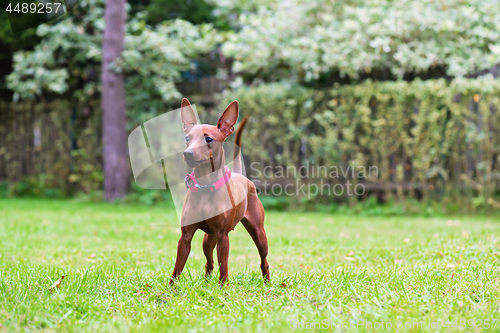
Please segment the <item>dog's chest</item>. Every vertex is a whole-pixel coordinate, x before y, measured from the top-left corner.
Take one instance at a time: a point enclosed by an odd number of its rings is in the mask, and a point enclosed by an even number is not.
[[[208,220],[216,217],[220,219],[229,219],[234,218],[240,220],[243,216],[246,209],[246,193],[248,192],[240,190],[234,183],[229,186],[225,186],[214,193],[188,193],[183,209],[182,220],[182,224],[183,226]]]

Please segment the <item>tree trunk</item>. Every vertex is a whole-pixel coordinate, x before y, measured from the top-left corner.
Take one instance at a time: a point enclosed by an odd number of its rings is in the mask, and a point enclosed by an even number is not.
[[[122,73],[118,73],[110,69],[109,65],[121,56],[123,49],[126,17],[125,0],[107,0],[105,10],[105,25],[102,50],[102,69],[101,73],[102,93],[102,111],[104,183],[105,199],[111,201],[128,193],[130,178],[130,172],[127,148],[126,122],[124,88],[124,78]]]

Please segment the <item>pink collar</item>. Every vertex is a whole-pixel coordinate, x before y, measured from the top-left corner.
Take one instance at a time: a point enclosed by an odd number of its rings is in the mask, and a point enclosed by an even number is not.
[[[214,183],[209,185],[199,185],[196,180],[194,170],[191,174],[187,174],[185,178],[185,186],[192,192],[197,192],[201,191],[212,192],[212,193],[224,186],[228,182],[231,177],[231,172],[227,166],[225,166],[225,173],[222,178],[221,178]]]

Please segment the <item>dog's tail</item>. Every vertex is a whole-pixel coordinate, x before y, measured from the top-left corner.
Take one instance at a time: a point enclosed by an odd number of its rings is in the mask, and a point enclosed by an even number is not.
[[[245,116],[241,122],[236,132],[235,144],[233,158],[234,159],[233,164],[233,173],[237,173],[241,174],[242,172],[242,168],[241,153],[240,155],[241,149],[241,136],[249,116]]]

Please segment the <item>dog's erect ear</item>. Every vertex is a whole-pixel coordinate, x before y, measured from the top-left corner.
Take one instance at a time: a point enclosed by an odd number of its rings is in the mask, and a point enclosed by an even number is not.
[[[228,137],[234,130],[234,125],[238,119],[238,115],[239,111],[238,102],[235,100],[229,104],[219,119],[217,125],[218,129],[224,134]]]
[[[197,120],[196,115],[188,99],[184,98],[183,99],[181,105],[181,118],[183,125],[183,129],[186,134],[190,131],[193,126],[197,124]]]

